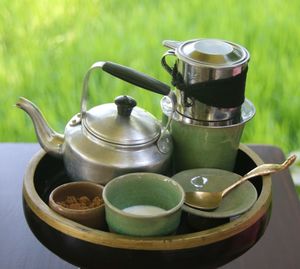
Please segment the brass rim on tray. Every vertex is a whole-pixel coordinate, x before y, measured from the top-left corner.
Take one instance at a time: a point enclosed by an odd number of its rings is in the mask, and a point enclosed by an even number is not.
[[[52,210],[39,196],[35,189],[33,180],[35,171],[39,162],[46,153],[41,149],[32,159],[26,171],[23,184],[23,196],[28,206],[34,213],[38,217],[50,226],[59,231],[65,234],[90,243],[116,248],[128,249],[151,250],[168,250],[185,249],[207,245],[231,237],[248,228],[261,218],[268,209],[271,202],[271,176],[264,176],[261,193],[252,208],[247,212],[231,222],[206,230],[186,234],[158,237],[135,237],[116,234],[87,227],[63,217]],[[241,144],[239,149],[252,158],[256,165],[262,164],[263,162],[258,155],[245,145]]]

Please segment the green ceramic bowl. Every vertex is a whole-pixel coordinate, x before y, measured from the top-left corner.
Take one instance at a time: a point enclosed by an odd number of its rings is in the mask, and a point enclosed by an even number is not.
[[[103,197],[105,204],[106,221],[111,232],[135,236],[155,236],[171,234],[175,232],[180,222],[181,212],[181,208],[184,202],[184,191],[182,187],[172,179],[159,174],[149,173],[131,173],[116,178],[109,182],[105,187],[103,191]]]

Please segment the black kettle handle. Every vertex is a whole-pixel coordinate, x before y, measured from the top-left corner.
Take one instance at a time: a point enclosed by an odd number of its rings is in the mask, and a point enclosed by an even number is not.
[[[108,73],[125,81],[137,86],[151,91],[162,95],[168,95],[171,89],[170,86],[154,78],[133,69],[122,65],[111,62],[105,62],[102,67],[103,70]]]
[[[94,69],[98,68],[112,75],[132,84],[137,86],[151,91],[162,95],[169,96],[174,104],[176,104],[176,98],[170,86],[158,80],[131,68],[114,63],[110,62],[96,62],[91,66],[86,74],[84,79],[82,95],[81,102],[81,117],[84,118],[87,110],[88,85],[90,74]]]

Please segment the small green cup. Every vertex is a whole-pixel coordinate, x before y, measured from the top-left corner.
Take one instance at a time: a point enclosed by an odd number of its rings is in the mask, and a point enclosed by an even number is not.
[[[181,214],[181,208],[184,202],[185,193],[183,189],[177,182],[172,179],[162,175],[153,173],[131,173],[116,178],[112,180],[104,187],[103,196],[105,207],[106,220],[110,231],[116,233],[134,236],[158,236],[171,234],[175,232],[180,222]]]

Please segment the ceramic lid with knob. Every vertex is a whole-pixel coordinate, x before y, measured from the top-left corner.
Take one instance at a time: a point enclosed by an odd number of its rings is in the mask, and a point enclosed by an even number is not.
[[[132,98],[128,96],[120,96],[115,99],[115,104],[111,103],[97,106],[87,111],[84,120],[84,125],[88,132],[97,138],[110,143],[128,146],[140,145],[152,142],[158,138],[161,132],[161,127],[158,121],[151,114],[136,106],[136,101]]]

